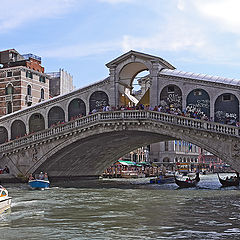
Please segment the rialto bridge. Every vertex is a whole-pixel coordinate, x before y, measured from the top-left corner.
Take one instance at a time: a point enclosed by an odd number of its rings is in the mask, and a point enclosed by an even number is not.
[[[138,147],[157,142],[176,139],[182,139],[197,145],[218,156],[237,170],[240,170],[240,162],[239,129],[235,125],[239,120],[239,98],[240,80],[223,78],[184,72],[176,70],[173,66],[161,58],[133,51],[131,51],[106,64],[109,69],[109,75],[106,79],[64,95],[57,97],[0,118],[0,167],[7,165],[15,176],[41,171],[47,171],[53,177],[83,176],[88,177],[99,175],[107,167],[123,155]],[[199,120],[150,110],[156,106],[161,106],[166,108],[184,111],[200,112],[212,121]],[[133,91],[133,83],[136,76],[143,71],[148,71],[148,75],[140,80],[145,82],[142,86],[141,97],[137,98]],[[142,104],[150,106],[149,110],[137,110],[117,111],[119,105],[138,105]],[[98,112],[105,106],[110,106],[113,111]]]

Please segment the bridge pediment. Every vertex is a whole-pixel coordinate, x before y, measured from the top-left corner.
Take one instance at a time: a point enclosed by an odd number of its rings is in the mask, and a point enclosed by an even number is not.
[[[120,64],[124,62],[129,59],[132,63],[133,62],[137,59],[140,59],[144,61],[158,62],[162,67],[163,68],[171,69],[173,70],[176,68],[173,66],[165,60],[159,57],[143,53],[131,50],[131,51],[128,52],[120,56],[106,64],[107,67],[110,68],[115,67]]]

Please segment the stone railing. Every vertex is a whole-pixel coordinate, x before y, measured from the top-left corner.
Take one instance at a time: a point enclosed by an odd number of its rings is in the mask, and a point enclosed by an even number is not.
[[[79,118],[75,120],[38,132],[32,134],[0,145],[0,154],[10,150],[21,147],[25,145],[29,145],[35,142],[47,140],[50,137],[54,137],[63,134],[65,134],[89,125],[99,123],[97,122],[118,121],[144,120],[160,122],[177,126],[181,126],[192,129],[203,130],[207,131],[226,135],[231,136],[240,137],[240,133],[238,127],[200,120],[169,114],[158,112],[150,111],[129,110],[125,111],[119,111],[99,112],[85,117]]]

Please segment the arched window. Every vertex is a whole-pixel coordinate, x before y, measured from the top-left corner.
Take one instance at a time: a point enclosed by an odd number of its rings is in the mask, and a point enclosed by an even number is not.
[[[44,97],[44,89],[41,89],[41,95],[40,97],[43,101]]]
[[[30,96],[32,95],[31,86],[29,84],[27,87],[27,95]]]
[[[216,99],[214,106],[214,112],[215,122],[218,122],[226,124],[236,125],[236,121],[237,123],[239,120],[239,102],[236,96],[230,93],[226,93],[221,95]]]
[[[64,110],[60,107],[56,106],[51,108],[48,114],[48,127],[52,126],[52,125],[61,123],[65,122],[65,115]]]
[[[12,85],[10,83],[6,88],[6,95],[10,95],[13,94],[14,89]]]
[[[201,89],[195,89],[188,94],[187,99],[187,105],[186,110],[191,113],[196,113],[200,115],[201,116],[205,116],[210,117],[210,99],[209,95],[205,90]]]
[[[109,101],[108,97],[106,93],[102,91],[98,91],[94,92],[91,96],[89,102],[90,100],[90,111],[91,113],[94,109],[98,111],[102,109],[105,106],[109,105]]]
[[[0,127],[0,144],[4,143],[8,141],[8,133],[6,128],[4,127]]]
[[[11,128],[11,139],[13,140],[20,137],[24,136],[26,133],[26,127],[23,121],[19,120],[15,120],[12,125]]]
[[[13,112],[12,106],[12,102],[7,102],[7,114],[9,114]]]
[[[86,114],[86,107],[84,102],[82,101],[84,100],[78,99],[73,99],[70,103],[68,107],[68,119],[69,121],[74,118],[80,116],[85,116]]]
[[[41,114],[37,113],[36,113],[32,115],[29,120],[29,132],[31,133],[40,131],[45,129],[45,123],[44,118]]]
[[[160,103],[163,108],[167,111],[171,109],[180,110],[182,110],[182,92],[180,88],[178,86],[174,85],[169,85],[165,87],[164,87],[162,91],[161,90],[160,99]]]

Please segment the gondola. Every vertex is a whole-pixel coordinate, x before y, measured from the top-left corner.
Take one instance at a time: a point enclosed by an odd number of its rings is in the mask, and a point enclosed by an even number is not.
[[[237,186],[239,186],[240,181],[239,174],[237,171],[236,174],[237,176],[235,178],[229,179],[221,179],[218,173],[217,172],[218,178],[219,180],[222,185],[222,187]]]
[[[180,188],[185,188],[196,187],[198,183],[200,180],[199,173],[196,173],[196,175],[195,179],[194,179],[190,181],[186,181],[178,180],[176,177],[177,176],[173,176],[175,177],[175,182]]]

